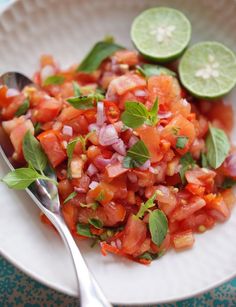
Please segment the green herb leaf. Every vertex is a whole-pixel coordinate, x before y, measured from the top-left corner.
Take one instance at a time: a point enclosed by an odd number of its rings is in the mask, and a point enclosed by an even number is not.
[[[85,136],[84,137],[81,135],[78,137],[80,142],[81,142],[84,154],[86,151],[86,146],[88,138],[93,134],[93,131],[92,131],[90,132]]]
[[[226,177],[223,182],[221,186],[221,188],[225,189],[229,189],[233,187],[235,184],[236,186],[236,180],[230,177]]]
[[[60,85],[64,83],[65,79],[63,76],[55,75],[51,76],[50,76],[47,78],[46,79],[43,83],[43,86],[54,85]]]
[[[178,136],[177,139],[176,144],[176,148],[181,149],[185,148],[185,147],[187,143],[189,138],[185,136]]]
[[[151,212],[149,218],[149,229],[151,234],[151,238],[154,243],[158,246],[160,246],[166,236],[168,228],[168,221],[166,215],[160,210],[158,209]]]
[[[104,200],[105,198],[105,193],[102,189],[102,191],[100,191],[96,199],[96,201],[100,202]]]
[[[136,142],[127,152],[127,154],[124,159],[123,162],[123,166],[126,168],[132,168],[139,167],[145,163],[150,157],[149,151],[143,141],[139,140],[141,141]]]
[[[149,208],[153,207],[154,205],[155,207],[155,202],[154,202],[156,199],[157,193],[155,192],[152,197],[148,199],[145,203],[142,203],[138,212],[136,216],[139,218],[142,218],[143,217],[145,212],[149,210]]]
[[[136,102],[127,101],[125,104],[125,110],[122,114],[121,119],[125,125],[132,128],[136,128],[142,125],[148,117],[148,112],[146,108],[142,103]]]
[[[201,155],[201,166],[204,168],[209,168],[210,167],[205,153],[202,152]]]
[[[67,202],[71,200],[76,196],[77,196],[78,193],[75,191],[74,191],[70,194],[69,195],[64,201],[64,204],[68,203]]]
[[[188,152],[180,158],[181,169],[180,170],[180,175],[183,185],[186,181],[185,176],[186,171],[190,169],[196,164],[190,152]]]
[[[168,69],[164,67],[159,65],[148,64],[144,64],[140,66],[136,66],[137,69],[143,76],[148,78],[152,76],[167,75],[171,76],[176,77],[176,73],[171,70]]]
[[[124,49],[123,47],[109,41],[102,41],[97,43],[96,43],[94,47],[92,48],[88,54],[83,60],[79,66],[78,65],[77,71],[81,71],[89,73],[95,71],[105,59],[112,55],[115,51],[122,49]]]
[[[74,139],[67,144],[67,148],[66,149],[68,159],[67,168],[68,178],[71,178],[71,174],[70,165],[73,155],[74,150],[76,145],[79,140],[78,136],[77,138]]]
[[[30,99],[26,98],[21,105],[20,105],[15,114],[16,117],[20,117],[20,116],[25,114],[28,110],[30,105],[29,100]]]
[[[0,180],[7,184],[8,187],[14,189],[21,190],[25,189],[36,180],[39,179],[50,180],[50,178],[48,178],[40,174],[35,170],[30,168],[19,168],[15,170],[11,172],[10,172],[3,178]]]
[[[224,161],[229,152],[230,148],[230,144],[228,139],[224,131],[221,129],[210,126],[209,128],[209,132],[206,139],[206,147],[207,151],[206,156],[209,163],[211,167],[215,169],[219,167]]]
[[[37,135],[42,131],[41,128],[41,124],[38,122],[37,121],[34,125],[35,136],[36,135]]]
[[[40,144],[37,140],[30,132],[31,131],[27,131],[23,139],[23,152],[25,160],[34,168],[42,173],[46,166],[48,161],[46,155],[42,149],[41,145]]]
[[[73,83],[74,96],[77,97],[77,96],[81,96],[81,93],[80,88],[77,82],[73,81],[72,83]]]
[[[144,259],[152,261],[153,260],[157,259],[159,256],[159,254],[158,253],[154,253],[146,252],[142,254],[137,258],[142,259]]]
[[[157,124],[158,120],[158,110],[159,108],[158,99],[157,97],[151,109],[148,113],[149,113],[149,120],[150,120],[152,125],[155,126]]]
[[[89,204],[80,203],[80,207],[85,208],[90,208],[94,210],[96,210],[98,208],[99,204],[100,203],[95,202],[93,203],[87,203]]]
[[[86,237],[93,238],[94,238],[94,236],[91,232],[90,230],[90,226],[87,224],[77,223],[77,228],[76,226],[77,232],[78,234]]]
[[[102,229],[103,227],[103,222],[100,220],[96,218],[91,218],[90,220],[89,218],[89,223],[93,226],[98,229]]]
[[[87,110],[93,108],[94,108],[94,103],[96,102],[104,99],[104,96],[98,93],[94,93],[86,96],[80,96],[69,98],[67,100],[74,108],[83,110]]]

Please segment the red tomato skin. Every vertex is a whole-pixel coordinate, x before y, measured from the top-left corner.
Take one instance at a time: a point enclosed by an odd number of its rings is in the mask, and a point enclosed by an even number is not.
[[[110,164],[106,166],[106,173],[109,178],[112,179],[125,173],[129,170],[127,169],[122,166],[121,162],[117,161],[119,162],[113,163],[115,164]]]
[[[67,158],[67,156],[64,149],[63,149],[58,136],[58,132],[57,132],[53,130],[49,130],[42,133],[37,137],[39,140],[43,149],[48,157],[48,158],[50,162],[54,168],[56,167]]]
[[[35,121],[37,122],[46,123],[55,119],[61,110],[62,106],[62,101],[52,98],[48,98],[50,99],[44,99],[37,107],[33,112],[33,116]]]
[[[124,235],[122,241],[122,251],[127,254],[131,255],[138,251],[140,247],[140,245],[144,242],[146,238],[147,232],[146,224],[135,216],[134,215],[130,215],[128,219],[126,226],[125,224]]]
[[[58,184],[58,190],[59,194],[64,201],[74,190],[72,185],[68,179],[63,179],[65,180],[61,180]]]

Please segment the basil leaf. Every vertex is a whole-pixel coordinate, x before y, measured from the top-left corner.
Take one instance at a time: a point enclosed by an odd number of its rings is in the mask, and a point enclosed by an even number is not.
[[[102,229],[103,227],[103,222],[100,220],[96,218],[91,218],[90,220],[89,218],[89,223],[93,226],[98,229]]]
[[[79,140],[79,138],[75,138],[74,140],[70,141],[67,145],[66,151],[67,153],[68,161],[67,166],[68,178],[71,178],[71,174],[70,165],[73,155],[74,150],[76,145]]]
[[[146,108],[142,103],[136,102],[127,101],[125,104],[125,110],[122,114],[121,119],[123,123],[127,126],[132,128],[136,128],[142,125],[148,117],[148,112]]]
[[[157,97],[151,109],[148,113],[149,113],[149,117],[152,125],[156,125],[158,121],[158,110],[159,108],[158,99]]]
[[[80,96],[81,96],[81,93],[80,88],[77,82],[75,81],[72,82],[73,86],[74,94],[75,97]]]
[[[50,179],[40,174],[35,170],[30,168],[19,168],[9,173],[3,178],[0,180],[7,184],[8,187],[14,189],[21,190],[25,189],[36,180],[39,179],[49,180]]]
[[[156,198],[157,194],[156,192],[155,192],[152,197],[148,199],[145,203],[142,203],[136,216],[139,218],[142,218],[145,212],[149,210],[148,209],[156,205],[155,204],[154,202]]]
[[[30,99],[26,98],[21,105],[20,105],[15,114],[16,117],[20,117],[20,116],[25,114],[28,110],[30,105],[29,100]]]
[[[137,258],[142,259],[144,259],[152,261],[153,260],[157,259],[159,256],[159,254],[158,253],[154,253],[146,252],[142,254]]]
[[[209,132],[206,139],[206,147],[207,151],[206,156],[209,163],[211,167],[215,169],[219,167],[224,161],[229,152],[230,148],[230,144],[228,139],[224,131],[221,129],[210,126],[209,128]]]
[[[37,135],[42,131],[41,128],[41,124],[38,122],[37,121],[34,125],[35,136],[36,135]]]
[[[176,148],[181,149],[185,148],[185,147],[187,143],[189,138],[185,136],[178,136],[177,139],[176,144]]]
[[[235,184],[236,186],[236,180],[232,178],[228,177],[226,177],[223,182],[221,186],[221,188],[225,189],[229,189],[233,187]]]
[[[176,73],[171,70],[168,69],[164,67],[159,65],[148,64],[144,64],[140,66],[138,66],[136,67],[139,72],[144,76],[148,78],[148,77],[155,76],[163,75],[167,75],[171,76],[176,77]]]
[[[100,202],[104,200],[105,198],[105,193],[102,189],[102,192],[101,190],[96,198],[96,201]]]
[[[205,153],[201,153],[201,166],[204,168],[209,168],[210,167]]]
[[[94,235],[91,233],[90,228],[88,224],[85,224],[77,223],[77,228],[76,226],[77,232],[78,234],[84,236],[92,238],[94,238]]]
[[[112,42],[105,41],[101,41],[97,43],[96,43],[94,47],[92,48],[88,54],[83,60],[77,69],[77,72],[81,71],[83,72],[90,73],[96,70],[105,59],[110,56],[116,51],[124,48]]]
[[[63,76],[55,75],[51,76],[50,76],[47,78],[46,79],[43,83],[43,86],[54,85],[60,85],[64,83],[65,79]]]
[[[180,160],[181,168],[179,174],[180,172],[180,176],[183,184],[186,182],[185,175],[186,171],[190,169],[196,164],[190,152],[188,152],[180,158]]]
[[[126,168],[132,168],[139,167],[145,163],[150,157],[149,151],[143,141],[139,140],[141,141],[136,142],[127,152],[127,154],[124,159],[123,162],[123,166]]]
[[[47,164],[47,157],[42,148],[40,144],[37,140],[30,132],[31,131],[27,131],[23,139],[23,152],[25,160],[38,171],[43,172]]]
[[[160,246],[166,236],[168,228],[168,221],[166,215],[160,210],[158,209],[151,212],[149,218],[149,228],[151,235],[151,240],[158,246]]]
[[[64,200],[64,204],[71,200],[76,196],[77,196],[78,193],[76,191],[72,191],[74,192],[70,193],[68,197]]]
[[[104,98],[104,96],[98,93],[93,93],[95,94],[90,94],[86,96],[80,96],[69,98],[67,100],[74,108],[83,110],[87,110],[93,108],[94,108],[94,102],[105,99]]]

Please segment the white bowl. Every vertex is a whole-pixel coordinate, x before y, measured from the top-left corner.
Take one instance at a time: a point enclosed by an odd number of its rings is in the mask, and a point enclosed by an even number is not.
[[[52,53],[65,66],[80,61],[94,43],[108,34],[113,35],[119,43],[132,47],[129,34],[131,22],[135,16],[145,8],[160,5],[175,7],[183,11],[191,20],[193,29],[192,42],[204,40],[217,40],[236,50],[236,21],[235,17],[236,1],[226,1],[203,0],[193,1],[185,0],[181,1],[175,0],[152,1],[146,0],[88,0],[26,0],[17,2],[1,15],[0,22],[0,73],[11,70],[22,72],[31,76],[37,67],[38,59],[41,54]],[[236,211],[234,210],[230,220],[226,223],[218,226],[202,235],[197,235],[195,244],[193,249],[180,253],[170,252],[159,260],[155,261],[148,267],[111,256],[103,257],[97,248],[92,249],[84,242],[80,244],[88,264],[101,286],[109,300],[114,303],[125,304],[146,304],[166,302],[183,299],[200,293],[218,285],[236,275],[236,246],[235,242],[236,228]],[[0,189],[0,247],[1,253],[15,265],[32,277],[53,288],[71,295],[77,296],[77,288],[75,276],[70,259],[59,237],[39,221],[39,211],[24,192],[9,191],[2,183]],[[0,176],[9,171],[0,158]],[[231,95],[231,101],[236,101],[236,95],[235,91]]]

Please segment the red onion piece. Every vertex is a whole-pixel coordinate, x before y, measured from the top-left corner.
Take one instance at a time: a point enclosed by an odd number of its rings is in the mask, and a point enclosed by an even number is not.
[[[79,193],[86,193],[86,190],[84,188],[78,187],[74,187],[74,190]]]
[[[233,153],[229,155],[226,159],[223,165],[223,167],[225,170],[227,174],[227,176],[230,176],[235,177],[236,175],[236,153]]]
[[[129,148],[133,146],[133,145],[139,141],[139,138],[133,135],[132,137],[131,135],[131,139],[130,137],[128,145]]]
[[[138,168],[141,170],[146,170],[150,168],[151,164],[150,160],[148,159],[143,165]]]
[[[111,160],[111,164],[116,163],[118,161],[122,163],[124,158],[124,156],[119,154],[119,152],[118,154],[117,152],[113,154]]]
[[[99,183],[95,181],[92,181],[89,186],[89,188],[93,190],[94,189],[97,187]]]
[[[159,112],[158,115],[159,119],[166,119],[171,117],[172,116],[172,112]]]
[[[123,125],[124,125],[122,121],[117,121],[119,122],[116,122],[113,124],[118,134],[119,133],[122,131]]]
[[[104,103],[100,101],[98,102],[97,103],[97,124],[98,126],[102,126],[104,124],[105,120],[104,105]]]
[[[138,89],[134,92],[135,96],[140,97],[146,97],[147,95],[147,93],[143,90]]]
[[[117,132],[114,127],[114,126],[110,124],[111,125],[103,125],[99,133],[99,143],[103,146],[107,146],[112,145],[117,142],[118,138],[118,136]]]
[[[121,155],[123,155],[123,157],[126,153],[126,147],[122,139],[118,139],[118,141],[112,145],[112,147],[115,151]]]
[[[98,127],[98,125],[94,123],[93,123],[89,125],[88,128],[89,132],[95,131],[98,132],[100,131],[100,127]]]
[[[20,93],[17,89],[11,88],[10,88],[7,90],[6,97],[11,97],[19,95]]]
[[[91,177],[92,176],[98,172],[98,170],[95,166],[95,165],[91,163],[88,167],[87,170],[87,175]]]
[[[65,135],[72,136],[73,134],[73,128],[71,126],[65,125],[64,124],[62,131],[63,134]]]
[[[94,159],[94,163],[96,167],[100,170],[103,170],[107,165],[111,163],[111,159],[106,159],[102,157],[104,156],[98,156]]]

